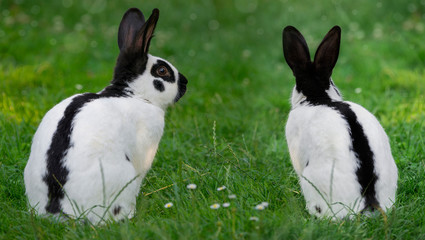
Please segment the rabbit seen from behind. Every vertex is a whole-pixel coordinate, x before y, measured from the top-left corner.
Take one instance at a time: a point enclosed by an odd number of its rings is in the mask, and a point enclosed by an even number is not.
[[[308,211],[312,214],[321,217],[342,218],[348,215],[365,211],[381,210],[385,211],[394,204],[398,177],[397,168],[393,159],[388,138],[383,128],[374,116],[360,105],[347,101],[343,101],[341,94],[332,81],[331,75],[339,54],[341,30],[337,25],[329,31],[317,49],[313,62],[311,61],[308,46],[302,34],[292,26],[288,26],[283,31],[283,44],[284,56],[295,77],[296,84],[292,92],[291,102],[292,108],[290,112],[286,126],[286,137],[293,167],[298,175]]]

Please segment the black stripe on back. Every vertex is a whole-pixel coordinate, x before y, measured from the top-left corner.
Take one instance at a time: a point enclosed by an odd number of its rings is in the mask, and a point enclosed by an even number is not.
[[[46,154],[47,160],[47,171],[42,180],[48,185],[48,197],[49,201],[45,207],[46,211],[52,213],[59,213],[61,209],[60,201],[64,198],[64,192],[62,188],[66,183],[69,171],[64,165],[63,159],[67,154],[68,150],[73,147],[70,141],[73,128],[73,121],[75,117],[84,105],[87,103],[100,98],[111,97],[127,97],[130,92],[126,90],[126,85],[111,85],[104,89],[100,94],[90,93],[86,93],[73,98],[70,104],[66,108],[63,116],[59,122],[56,130],[54,134],[49,148]]]
[[[362,126],[358,121],[356,115],[347,103],[341,102],[335,102],[328,99],[323,100],[314,100],[316,101],[307,100],[305,101],[313,105],[325,105],[339,112],[347,123],[349,127],[349,131],[352,143],[351,150],[354,152],[356,157],[359,161],[359,167],[356,171],[356,175],[361,187],[361,193],[365,200],[365,209],[370,209],[372,210],[379,205],[375,195],[376,194],[375,187],[377,177],[374,171],[374,155],[372,151],[367,137]]]

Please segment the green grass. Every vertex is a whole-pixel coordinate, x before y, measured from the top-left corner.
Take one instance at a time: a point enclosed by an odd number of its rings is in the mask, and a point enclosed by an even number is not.
[[[408,2],[392,0],[379,2],[363,0],[355,1],[273,1],[269,0],[139,1],[52,1],[2,0],[0,7],[0,239],[210,239],[425,239],[425,137],[425,49],[424,38],[425,2],[417,0]],[[166,129],[152,168],[145,179],[137,203],[137,215],[131,220],[98,227],[71,221],[61,224],[35,215],[28,209],[23,180],[23,172],[30,150],[32,136],[45,113],[62,99],[79,92],[97,92],[110,82],[118,50],[116,39],[118,24],[128,7],[140,7],[147,15],[155,6],[162,11],[150,52],[171,61],[189,80],[188,91],[181,101],[169,109],[166,118]],[[361,216],[350,221],[333,222],[316,219],[307,213],[296,175],[291,165],[284,135],[284,127],[290,107],[288,99],[295,80],[282,55],[281,34],[285,25],[294,25],[305,35],[311,49],[315,49],[327,31],[334,25],[342,26],[342,47],[333,78],[347,100],[359,103],[375,114],[387,131],[399,171],[399,185],[396,203],[385,224],[383,217],[367,218]],[[230,201],[231,207],[212,210],[209,205]],[[254,206],[264,200],[271,204],[263,211],[254,210]],[[198,189],[190,191],[185,188],[188,183],[197,183]],[[164,209],[166,202],[173,202],[175,207]],[[236,194],[236,200],[226,199],[230,193]],[[228,187],[225,191],[215,191],[221,185]],[[248,220],[252,216],[259,217],[258,222]]]

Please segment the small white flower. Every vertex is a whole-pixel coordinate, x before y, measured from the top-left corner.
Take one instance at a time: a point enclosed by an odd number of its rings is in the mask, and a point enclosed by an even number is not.
[[[173,203],[171,202],[167,203],[163,206],[166,208],[170,208],[173,207]]]
[[[228,195],[228,198],[231,199],[235,199],[236,197],[236,195],[235,194],[232,194]]]
[[[77,90],[80,90],[84,87],[80,84],[76,84],[75,87]]]
[[[266,208],[262,205],[260,204],[254,207],[256,208],[254,209],[259,210],[263,210]]]
[[[192,190],[197,188],[197,185],[192,183],[193,184],[188,184],[187,187],[187,189],[191,189]]]
[[[222,206],[226,208],[230,206],[230,203],[226,202],[227,203],[223,203]]]
[[[362,89],[360,88],[355,88],[355,92],[356,94],[360,94],[362,91]]]
[[[220,204],[216,203],[210,206],[211,209],[216,209],[220,208]]]
[[[217,191],[221,191],[227,188],[225,187],[227,186],[222,186],[218,188],[217,187]]]
[[[267,202],[262,202],[261,205],[265,207],[265,208],[269,206],[269,203]]]
[[[259,218],[254,216],[251,216],[249,219],[249,220],[254,221],[259,221]]]

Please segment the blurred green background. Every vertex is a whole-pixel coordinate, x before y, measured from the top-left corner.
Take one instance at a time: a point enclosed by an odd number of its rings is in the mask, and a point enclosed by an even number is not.
[[[346,1],[268,0],[108,1],[104,0],[82,1],[67,0],[49,1],[1,0],[0,8],[0,238],[8,239],[47,238],[90,238],[115,239],[176,238],[222,239],[237,238],[290,239],[403,238],[424,238],[425,155],[424,151],[425,91],[425,0],[403,1]],[[167,112],[165,130],[154,165],[144,181],[138,201],[138,213],[133,220],[96,227],[75,222],[57,223],[35,216],[27,206],[23,181],[23,172],[30,150],[32,136],[45,113],[61,100],[76,93],[101,91],[111,80],[118,51],[117,30],[123,13],[130,7],[139,7],[148,18],[153,8],[160,8],[160,17],[150,49],[151,54],[167,59],[189,79],[188,93]],[[394,157],[399,168],[399,188],[395,207],[385,222],[382,216],[369,219],[361,216],[351,221],[332,222],[316,219],[306,213],[296,174],[291,165],[284,135],[284,127],[290,108],[289,99],[294,83],[292,73],[283,58],[281,36],[283,27],[293,25],[301,31],[309,44],[312,56],[326,32],[336,24],[343,28],[340,56],[332,78],[347,100],[359,103],[377,116],[389,135]],[[229,193],[238,195],[228,209],[210,210],[210,204],[225,202]],[[269,208],[260,212],[252,208],[261,201],[270,202]],[[188,192],[185,185],[191,182],[198,184],[197,191]],[[174,202],[174,208],[164,209],[165,202]],[[217,192],[216,187],[227,185],[226,191]],[[250,216],[259,217],[259,221],[249,221]]]

